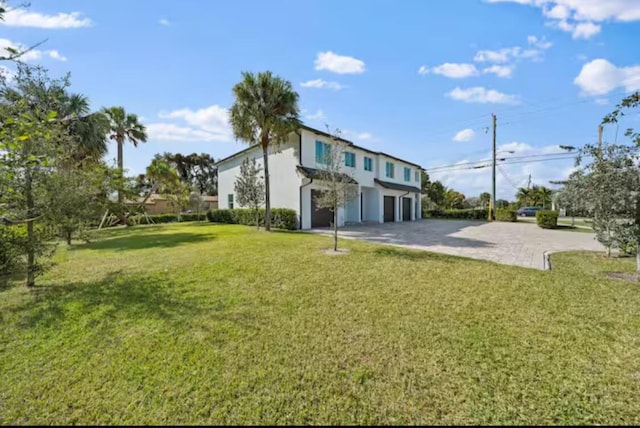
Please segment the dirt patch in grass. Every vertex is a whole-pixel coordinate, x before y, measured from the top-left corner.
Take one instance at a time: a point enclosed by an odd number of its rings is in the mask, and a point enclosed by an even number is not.
[[[613,279],[624,280],[638,283],[639,281],[640,283],[640,274],[636,273],[611,272],[605,272],[606,276]]]
[[[350,249],[339,249],[336,251],[335,251],[332,249],[324,249],[320,251],[323,252],[321,253],[328,255],[345,255],[350,253]]]

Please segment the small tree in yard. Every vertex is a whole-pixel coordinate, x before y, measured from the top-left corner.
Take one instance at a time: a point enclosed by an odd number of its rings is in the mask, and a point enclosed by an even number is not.
[[[247,207],[253,210],[256,220],[256,225],[259,230],[260,225],[259,210],[265,200],[264,181],[260,174],[262,170],[257,164],[255,159],[246,158],[242,163],[240,169],[240,173],[235,182],[234,188],[237,196],[238,204],[243,207]]]
[[[193,190],[189,193],[188,200],[188,204],[191,209],[199,216],[203,208],[204,201],[202,195],[197,190]]]
[[[333,214],[333,223],[334,251],[338,251],[338,212],[340,208],[344,208],[358,196],[358,190],[355,180],[346,171],[343,167],[345,163],[345,151],[348,145],[340,139],[340,131],[336,130],[334,133],[328,132],[331,137],[332,143],[329,151],[325,154],[320,171],[316,179],[323,187],[316,198],[316,206],[319,208],[329,208]]]

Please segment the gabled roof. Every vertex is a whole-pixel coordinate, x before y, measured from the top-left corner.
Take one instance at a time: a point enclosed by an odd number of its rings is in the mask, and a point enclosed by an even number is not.
[[[297,168],[305,177],[313,179],[318,179],[318,180],[322,179],[323,174],[326,174],[326,172],[321,170],[302,166],[298,165]],[[359,184],[356,180],[346,174],[340,173],[340,175],[347,180],[347,182],[354,184]]]
[[[385,188],[407,192],[420,193],[421,191],[419,188],[412,186],[396,183],[384,181],[374,178],[374,182]]]

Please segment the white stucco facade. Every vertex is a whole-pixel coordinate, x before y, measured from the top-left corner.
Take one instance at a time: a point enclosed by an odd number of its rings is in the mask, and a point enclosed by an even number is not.
[[[338,210],[338,225],[342,226],[347,223],[397,221],[410,221],[420,218],[420,170],[419,166],[384,153],[372,151],[347,141],[346,151],[355,154],[355,167],[342,166],[343,170],[358,183],[358,196],[346,207]],[[271,208],[293,208],[298,214],[299,227],[303,229],[311,229],[315,220],[317,226],[318,218],[312,209],[312,191],[324,189],[322,183],[307,176],[298,166],[319,170],[323,167],[316,162],[316,141],[332,145],[331,137],[322,132],[304,126],[298,134],[292,134],[288,141],[277,150],[271,149],[269,157]],[[241,162],[247,158],[255,158],[261,167],[263,163],[261,148],[255,147],[240,152],[218,162],[218,192],[220,209],[231,208],[231,198],[234,208],[240,208],[237,203],[234,188],[235,178],[239,175]],[[365,170],[365,157],[371,159],[372,171]],[[393,164],[393,177],[387,174],[387,163]],[[387,206],[385,219],[385,196]],[[409,172],[406,178],[405,167]],[[390,212],[392,203],[394,213]]]

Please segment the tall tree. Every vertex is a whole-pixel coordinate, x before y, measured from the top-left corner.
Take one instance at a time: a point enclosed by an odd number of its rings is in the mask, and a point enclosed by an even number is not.
[[[445,194],[444,206],[449,209],[460,209],[464,208],[465,195],[459,192],[452,189],[448,189]]]
[[[447,189],[440,181],[436,181],[431,183],[427,191],[427,195],[432,202],[438,207],[443,207],[445,204],[445,200]]]
[[[351,177],[352,171],[344,168],[345,158],[345,153],[347,146],[340,138],[340,130],[332,132],[327,128],[328,133],[331,137],[332,143],[329,150],[325,155],[319,168],[320,172],[316,179],[322,187],[315,201],[318,208],[329,208],[333,214],[334,252],[338,250],[338,214],[340,209],[344,209],[350,203],[358,196],[357,182]]]
[[[487,192],[482,192],[479,197],[483,208],[487,208],[489,206],[491,199],[491,194]],[[496,204],[497,206],[497,201]]]
[[[538,200],[540,204],[541,201],[543,209],[546,209],[547,205],[550,205],[553,194],[552,190],[544,186],[540,186],[537,190]]]
[[[519,188],[516,195],[516,199],[517,199],[520,206],[527,206],[531,204],[532,200],[532,192],[530,188],[522,187],[520,188]]]
[[[139,122],[137,115],[131,113],[127,113],[123,107],[110,107],[102,110],[109,122],[109,138],[116,141],[117,145],[117,163],[122,175],[124,170],[123,163],[123,147],[125,142],[129,140],[136,148],[138,143],[147,141],[146,127]],[[122,194],[118,191],[118,201],[122,203]]]
[[[217,195],[217,169],[214,158],[208,154],[204,153],[199,154],[193,153],[189,155],[183,155],[179,153],[174,154],[165,152],[161,155],[156,155],[155,158],[162,158],[174,166],[182,182],[192,188],[197,188],[202,195]]]
[[[299,96],[294,90],[291,83],[267,71],[256,74],[243,72],[243,80],[235,85],[233,89],[235,100],[230,112],[230,120],[235,138],[243,140],[252,145],[258,144],[262,148],[263,156],[265,191],[265,229],[269,232],[271,223],[270,186],[268,155],[270,148],[277,151],[280,145],[285,142],[289,135],[299,129],[300,125],[298,100]]]
[[[235,179],[234,188],[237,196],[238,204],[243,207],[246,207],[254,211],[256,222],[257,229],[260,227],[259,210],[264,203],[265,196],[263,179],[260,175],[261,169],[254,158],[250,159],[246,158],[242,163],[240,167],[240,175]]]

